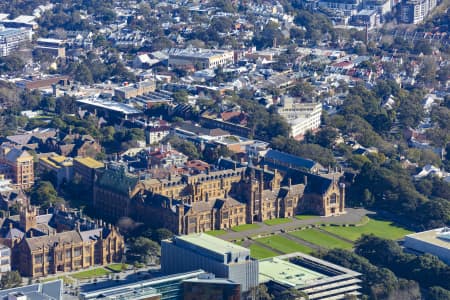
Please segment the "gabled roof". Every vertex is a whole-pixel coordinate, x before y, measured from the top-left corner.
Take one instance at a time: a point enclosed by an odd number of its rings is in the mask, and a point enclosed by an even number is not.
[[[0,300],[6,299],[4,300],[10,299],[10,295],[18,294],[22,294],[29,300],[62,300],[63,284],[63,280],[55,280],[48,282],[42,283],[38,283],[31,285],[9,289],[3,290],[0,291]]]
[[[265,160],[270,160],[279,161],[285,164],[291,165],[294,168],[304,168],[309,170],[316,166],[317,162],[314,161],[309,159],[303,158],[293,155],[275,150],[269,150],[264,157]]]
[[[77,243],[81,243],[82,239],[80,235],[77,231],[67,231],[63,232],[53,235],[49,235],[30,238],[26,238],[24,241],[28,246],[31,251],[42,249],[44,247],[52,247],[56,244]]]
[[[5,157],[6,159],[7,160],[11,162],[16,162],[18,158],[29,157],[31,156],[28,152],[24,150],[21,150],[14,148],[7,153]]]

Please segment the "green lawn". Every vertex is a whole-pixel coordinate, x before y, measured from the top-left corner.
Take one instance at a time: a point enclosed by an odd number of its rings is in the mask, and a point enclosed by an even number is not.
[[[261,227],[257,224],[242,224],[244,225],[235,226],[230,229],[236,232],[247,231],[245,230],[255,229]]]
[[[118,272],[120,272],[127,269],[130,266],[126,264],[116,263],[118,264],[113,264],[106,266],[107,269],[117,273]]]
[[[258,239],[256,240],[272,248],[280,251],[284,253],[301,252],[306,253],[308,254],[313,252],[313,249],[301,244],[299,244],[284,237],[277,235],[272,236]]]
[[[301,220],[308,220],[310,219],[317,218],[320,216],[314,215],[296,215],[295,218]]]
[[[272,219],[264,221],[265,224],[270,226],[279,224],[283,224],[287,223],[292,222],[292,219],[288,218],[275,218],[277,219]]]
[[[406,235],[412,233],[412,232],[403,228],[394,225],[389,221],[382,221],[371,219],[364,225],[351,227],[335,226],[324,227],[323,229],[327,231],[345,238],[354,242],[364,234],[373,234],[379,237],[389,239],[397,240],[402,238]]]
[[[214,236],[219,236],[224,234],[227,232],[224,230],[210,230],[212,231],[207,231],[204,233]]]
[[[254,244],[250,245],[250,252],[252,257],[256,259],[260,259],[277,256],[277,253],[276,253],[257,244]]]
[[[353,248],[351,244],[340,239],[334,237],[322,232],[316,229],[306,229],[303,230],[291,232],[289,234],[309,242],[318,246],[330,249],[334,248],[349,249]]]
[[[70,275],[72,277],[76,279],[89,279],[104,276],[112,272],[104,268],[100,267],[101,268],[97,268],[90,270],[80,272]]]

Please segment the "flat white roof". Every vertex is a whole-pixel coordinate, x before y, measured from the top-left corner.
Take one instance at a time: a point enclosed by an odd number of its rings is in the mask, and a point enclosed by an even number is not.
[[[244,252],[249,251],[248,249],[238,245],[221,239],[204,233],[199,233],[197,234],[192,234],[180,236],[175,237],[175,240],[182,240],[189,243],[197,246],[201,248],[207,249],[216,253],[223,254],[235,252]]]
[[[96,98],[85,98],[87,99],[83,99],[77,100],[77,102],[94,106],[108,110],[119,112],[125,114],[137,114],[141,113],[141,111],[129,105],[110,100],[103,100]]]
[[[425,242],[441,247],[446,248],[450,251],[450,228],[444,227],[443,228],[439,228],[412,234],[406,235],[405,237],[406,241],[408,238],[413,239],[419,240]]]

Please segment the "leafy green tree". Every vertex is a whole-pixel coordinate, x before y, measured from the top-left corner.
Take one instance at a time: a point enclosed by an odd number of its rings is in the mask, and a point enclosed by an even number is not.
[[[285,290],[282,292],[280,294],[277,298],[277,299],[284,300],[307,300],[309,299],[307,295],[303,292],[300,291],[295,288],[291,288],[286,290]]]
[[[188,92],[184,90],[179,90],[181,91],[176,91],[173,95],[174,100],[178,103],[186,103],[188,100]]]
[[[253,41],[257,48],[264,48],[272,46],[274,42],[274,40],[276,40],[278,45],[283,44],[285,39],[280,29],[280,25],[272,21],[269,21],[264,27],[262,31],[256,33],[256,34]]]
[[[269,292],[267,286],[264,284],[259,284],[256,290],[257,299],[260,300],[272,300],[273,298],[273,297]]]
[[[162,240],[168,239],[172,237],[173,237],[173,233],[169,230],[165,228],[160,228],[153,232],[154,241],[155,240],[160,244]]]
[[[22,283],[22,279],[18,271],[8,271],[2,275],[0,281],[0,288],[3,289],[7,289],[17,287],[21,285]]]
[[[173,147],[177,150],[188,156],[190,160],[200,159],[201,155],[193,143],[190,142],[176,137],[171,137],[166,141],[170,142]]]
[[[450,291],[438,286],[434,286],[429,289],[427,299],[430,300],[450,300]]]
[[[64,200],[58,196],[56,191],[53,185],[50,181],[41,181],[35,187],[32,191],[30,196],[31,204],[39,206],[45,209],[49,207],[57,204],[64,203]]]
[[[326,126],[319,131],[317,135],[317,143],[321,146],[325,148],[331,148],[331,147],[334,143],[338,135],[337,131],[333,127],[327,126]]]
[[[12,72],[18,72],[22,71],[25,66],[25,62],[17,55],[14,55],[16,54],[8,56],[0,57],[0,74],[2,74]]]
[[[128,250],[126,254],[129,261],[137,261],[141,263],[147,263],[154,262],[156,258],[160,256],[160,247],[158,243],[147,238],[143,237],[139,237],[130,241]]]

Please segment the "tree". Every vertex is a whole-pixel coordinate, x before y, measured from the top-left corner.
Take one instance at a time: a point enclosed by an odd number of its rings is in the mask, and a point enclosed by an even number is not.
[[[322,128],[317,135],[317,143],[321,146],[326,148],[330,148],[334,143],[338,135],[337,131],[333,127],[327,126],[323,128]]]
[[[267,287],[265,284],[261,284],[257,287],[256,291],[257,299],[260,300],[272,300],[273,298],[273,297],[269,292]]]
[[[186,103],[188,100],[189,93],[185,90],[178,90],[180,91],[176,91],[173,95],[173,97],[176,103]]]
[[[155,258],[160,257],[160,247],[158,243],[147,238],[141,237],[132,240],[129,244],[129,248],[127,252],[127,258],[131,261],[138,261],[141,263],[145,263],[154,262]]]
[[[173,233],[169,230],[165,228],[158,228],[153,234],[154,240],[155,240],[160,244],[162,240],[168,239],[172,237],[173,237]]]
[[[25,65],[25,62],[18,55],[14,54],[13,55],[2,57],[0,57],[0,74],[4,73],[13,72],[21,72]]]
[[[430,300],[450,300],[450,291],[438,286],[434,286],[429,289],[427,299]]]
[[[176,137],[174,137],[167,140],[169,141],[173,147],[177,150],[188,156],[190,160],[200,159],[200,154],[199,152],[193,143],[186,141]]]
[[[277,299],[284,300],[307,300],[309,299],[307,295],[304,293],[300,291],[295,288],[289,288],[291,289],[287,289],[280,293],[280,294],[277,298]]]
[[[7,289],[16,287],[21,285],[22,283],[22,279],[18,271],[8,271],[2,275],[0,281],[0,288],[3,289]]]
[[[57,192],[53,185],[50,181],[42,181],[31,191],[31,204],[35,205],[40,206],[44,209],[55,205],[59,203],[63,203],[64,201],[62,198],[58,197]]]

